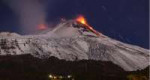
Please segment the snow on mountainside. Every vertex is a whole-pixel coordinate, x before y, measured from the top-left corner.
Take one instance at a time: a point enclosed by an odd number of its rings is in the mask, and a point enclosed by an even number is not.
[[[110,61],[118,65],[127,71],[132,71],[145,68],[149,65],[149,50],[133,45],[127,44],[110,38],[102,34],[99,36],[84,27],[85,25],[81,24],[76,21],[72,20],[68,20],[70,21],[65,21],[57,25],[56,28],[51,31],[49,31],[36,35],[18,36],[20,35],[8,36],[9,35],[1,36],[4,34],[0,33],[0,56],[1,55],[16,55],[27,54],[31,54],[36,57],[42,58],[46,58],[52,56],[62,59],[74,61],[75,60],[83,60],[81,59],[89,60],[87,59],[106,61]]]
[[[20,36],[19,34],[7,32],[1,32],[0,35],[0,37],[13,37],[11,36],[15,37]]]

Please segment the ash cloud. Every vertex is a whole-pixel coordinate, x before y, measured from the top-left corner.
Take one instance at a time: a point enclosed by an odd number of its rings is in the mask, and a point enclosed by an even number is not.
[[[40,1],[41,0],[4,0],[4,2],[8,4],[13,11],[18,15],[19,19],[19,21],[23,34],[31,34],[37,31],[38,30],[37,28],[39,24],[46,24],[46,15],[44,3],[43,5]]]

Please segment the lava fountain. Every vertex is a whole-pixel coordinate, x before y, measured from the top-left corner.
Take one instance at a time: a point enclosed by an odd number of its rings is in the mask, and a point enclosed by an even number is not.
[[[84,26],[84,27],[94,33],[98,36],[100,36],[100,33],[98,32],[90,26],[89,25],[87,22],[87,21],[84,16],[80,15],[81,16],[78,16],[75,20],[80,23],[86,26]]]

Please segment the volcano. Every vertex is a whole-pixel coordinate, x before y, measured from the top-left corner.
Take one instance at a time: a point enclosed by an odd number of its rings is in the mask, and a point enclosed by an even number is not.
[[[53,30],[47,30],[40,33],[36,35],[11,35],[11,33],[8,34],[10,35],[3,35],[8,33],[2,32],[4,33],[0,33],[0,35],[2,34],[3,36],[0,36],[0,54],[1,56],[6,55],[17,55],[30,54],[35,57],[42,59],[48,58],[52,56],[62,60],[70,61],[87,60],[105,61],[109,61],[119,66],[125,70],[128,71],[133,71],[143,69],[149,66],[149,50],[142,48],[138,46],[125,43],[118,41],[100,33],[92,28],[84,22],[81,22],[75,19],[71,20],[68,20],[60,22]]]

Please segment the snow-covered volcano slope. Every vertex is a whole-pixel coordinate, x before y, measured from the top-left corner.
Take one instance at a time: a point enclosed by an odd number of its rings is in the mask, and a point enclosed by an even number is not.
[[[132,71],[145,68],[149,65],[149,50],[133,45],[127,44],[110,38],[102,34],[99,36],[88,30],[89,29],[84,28],[85,25],[84,25],[72,20],[68,21],[66,21],[59,24],[58,24],[56,28],[51,31],[48,31],[38,35],[21,36],[21,35],[4,36],[0,36],[0,55],[16,55],[27,54],[31,54],[36,57],[42,58],[46,58],[52,56],[54,56],[60,59],[70,60],[74,61],[75,60],[89,59],[105,61],[110,61],[126,70],[127,71]]]

